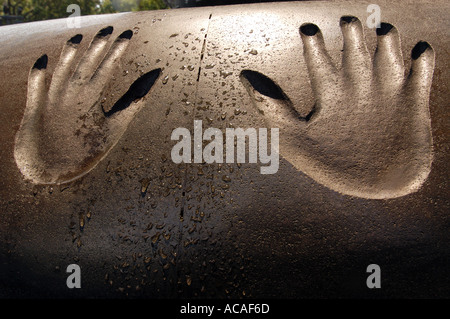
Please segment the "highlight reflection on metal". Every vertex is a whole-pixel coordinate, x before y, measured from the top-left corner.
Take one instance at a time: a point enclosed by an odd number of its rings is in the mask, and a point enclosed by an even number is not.
[[[400,41],[396,28],[385,22],[377,32],[378,44],[373,63],[366,46],[361,22],[356,17],[346,16],[340,18],[344,41],[342,69],[338,70],[327,53],[322,34],[315,24],[302,24],[300,31],[304,45],[304,55],[316,101],[313,110],[305,117],[300,116],[286,94],[271,97],[281,89],[264,76],[254,72],[242,71],[242,78],[254,100],[258,102],[258,109],[265,115],[271,127],[284,127],[288,139],[280,153],[297,168],[331,189],[346,194],[368,198],[388,198],[402,196],[418,189],[427,177],[431,168],[432,152],[431,130],[428,103],[434,65],[434,52],[427,42],[419,42],[413,49],[413,63],[409,76],[405,77]],[[159,73],[149,73],[134,86],[134,90],[144,87],[144,93],[131,99],[126,106],[119,107],[120,114],[110,118],[108,113],[101,112],[101,96],[113,66],[124,52],[132,35],[131,29],[122,33],[101,63],[113,27],[107,27],[97,34],[74,73],[70,75],[71,67],[82,36],[78,35],[70,39],[61,53],[60,61],[54,73],[48,95],[45,94],[45,70],[47,66],[47,56],[40,57],[30,72],[27,105],[21,127],[16,138],[15,155],[16,161],[24,176],[36,183],[54,183],[70,181],[83,175],[94,167],[116,143],[144,102],[134,103],[132,108],[128,107],[135,98],[142,98],[154,83]],[[255,97],[255,92],[261,92],[269,98]]]
[[[44,55],[36,61],[29,74],[27,104],[21,126],[16,138],[15,153],[16,163],[25,177],[36,183],[53,183],[68,182],[83,175],[92,169],[108,152],[117,142],[124,132],[130,122],[143,105],[142,99],[148,92],[158,77],[161,70],[152,70],[136,80],[125,95],[109,110],[102,109],[102,103],[104,90],[115,64],[119,62],[133,34],[131,30],[123,31],[106,54],[108,40],[114,28],[110,26],[99,31],[73,73],[71,71],[78,48],[82,39],[82,35],[73,36],[63,48],[59,62],[54,71],[48,94],[45,85],[45,72],[47,68],[48,56]]]
[[[391,198],[405,195],[418,189],[426,179],[431,169],[432,151],[431,126],[428,103],[434,65],[434,52],[428,43],[420,42],[413,48],[411,72],[405,75],[399,35],[395,27],[385,22],[377,31],[378,41],[373,62],[366,46],[362,24],[356,17],[343,16],[340,23],[344,40],[343,56],[341,69],[337,68],[327,52],[322,34],[315,24],[305,24],[300,27],[304,48],[304,56],[316,100],[313,110],[304,117],[299,114],[291,101],[276,84],[259,73],[243,71],[242,78],[258,107],[272,127],[284,127],[285,143],[280,153],[297,168],[331,189],[346,194],[367,198]]]

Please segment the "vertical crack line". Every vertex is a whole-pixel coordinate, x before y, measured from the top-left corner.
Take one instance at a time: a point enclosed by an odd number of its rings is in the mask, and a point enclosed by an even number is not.
[[[207,29],[205,34],[204,39],[202,46],[200,60],[199,64],[199,68],[197,77],[197,81],[198,83],[201,75],[202,60],[203,61],[205,49],[206,48],[206,44],[209,28],[210,22],[212,17],[212,13],[211,15],[210,13],[209,18]]]
[[[185,216],[186,191],[185,193],[189,172],[190,174],[187,164],[185,164],[185,170],[183,183],[182,188],[183,189],[182,194],[181,206],[179,214],[179,234],[177,252],[177,259],[181,257],[182,250],[183,244],[183,227]],[[201,73],[201,69],[203,61],[206,48],[207,38],[209,31],[211,21],[212,17],[212,13],[210,13],[202,46],[197,77],[195,89],[192,116],[192,121],[196,120],[195,119],[195,113],[197,101],[197,97]],[[180,264],[176,261],[176,266],[177,280],[181,278],[181,271],[178,266]],[[175,291],[175,295],[179,294],[177,287],[177,285],[174,286]]]
[[[201,75],[202,62],[204,57],[205,46],[206,48],[207,33],[205,33],[204,40],[202,46],[200,60],[199,64],[199,68],[197,77],[197,81],[198,83]]]
[[[175,265],[176,279],[176,283],[173,288],[174,289],[173,294],[174,297],[181,297],[180,290],[178,286],[178,282],[182,275],[181,270],[179,266],[180,264],[178,260],[182,258],[181,254],[183,251],[182,246],[183,248],[183,230],[184,218],[186,198],[186,187],[188,175],[188,164],[184,164],[185,171],[184,176],[182,187],[182,194],[179,213],[178,217],[179,219],[179,225],[178,232],[179,230],[178,238],[178,242],[176,250]]]
[[[207,38],[209,30],[210,23],[212,16],[212,12],[209,16],[209,19],[207,29],[204,38],[202,46],[200,58],[199,67],[197,78],[197,82],[199,82],[199,81],[201,74],[202,63],[204,56],[206,46]]]
[[[180,216],[179,214],[180,221],[182,221],[184,217],[184,212],[185,196],[185,192],[183,189],[181,203]],[[182,186],[185,186],[185,183],[183,183],[184,185]]]

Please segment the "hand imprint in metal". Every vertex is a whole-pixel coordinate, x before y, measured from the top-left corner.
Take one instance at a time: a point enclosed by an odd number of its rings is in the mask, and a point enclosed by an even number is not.
[[[434,51],[427,42],[419,42],[412,50],[410,71],[406,75],[401,49],[399,34],[395,27],[384,22],[377,31],[377,46],[373,60],[367,49],[361,22],[354,16],[341,17],[340,24],[343,36],[343,47],[342,64],[340,68],[335,65],[327,52],[320,28],[313,24],[304,24],[300,28],[304,56],[315,99],[314,109],[306,116],[300,116],[289,99],[280,87],[267,77],[255,71],[246,70],[241,73],[241,79],[259,110],[271,126],[280,128],[280,154],[294,166],[318,182],[340,193],[364,198],[379,199],[399,197],[417,190],[426,179],[431,169],[432,157],[432,141],[429,108],[429,97],[434,67]]]
[[[21,125],[16,137],[14,156],[17,164],[24,176],[35,183],[45,184],[66,182],[82,176],[93,168],[118,141],[137,112],[144,106],[145,102],[142,98],[146,95],[160,74],[160,68],[143,75],[133,83],[127,93],[115,103],[111,110],[105,111],[101,104],[102,94],[109,80],[115,63],[117,63],[126,49],[133,34],[130,30],[124,32],[109,46],[109,39],[113,31],[113,26],[100,30],[73,71],[77,51],[83,36],[79,35],[72,37],[63,47],[59,62],[55,68],[49,88],[46,88],[46,72],[48,57],[44,55],[36,61],[29,74],[27,103]]]

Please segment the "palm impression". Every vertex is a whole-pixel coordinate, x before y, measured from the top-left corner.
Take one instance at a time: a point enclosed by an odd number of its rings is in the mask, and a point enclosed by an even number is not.
[[[434,51],[428,43],[420,41],[412,50],[410,71],[406,74],[397,28],[385,22],[377,30],[377,46],[373,59],[367,49],[361,22],[356,17],[346,16],[339,21],[343,36],[343,50],[341,67],[337,67],[327,52],[320,28],[313,24],[304,24],[300,28],[304,56],[315,99],[314,107],[307,116],[300,116],[289,99],[280,87],[267,77],[256,71],[242,70],[241,78],[257,108],[263,114],[269,126],[280,128],[280,154],[295,167],[323,185],[343,194],[375,199],[399,197],[417,190],[426,179],[431,169],[432,155],[431,123],[428,104],[434,66]]]
[[[46,73],[48,58],[46,54],[36,61],[29,74],[28,84],[27,103],[21,125],[16,137],[14,155],[17,165],[25,177],[35,183],[63,183],[79,177],[91,170],[119,140],[135,115],[144,105],[144,99],[162,70],[156,69],[143,75],[133,83],[126,94],[118,100],[109,112],[103,109],[101,99],[114,67],[125,51],[133,35],[131,29],[121,33],[111,45],[109,39],[113,32],[113,27],[108,27],[99,31],[76,66],[75,57],[83,37],[80,33],[67,41],[62,50],[59,61],[55,68],[49,88],[46,87]]]

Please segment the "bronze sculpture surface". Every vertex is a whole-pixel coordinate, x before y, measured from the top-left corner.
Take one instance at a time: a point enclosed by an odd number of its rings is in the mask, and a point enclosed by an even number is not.
[[[356,1],[338,2],[289,3],[224,6],[99,16],[81,18],[82,29],[67,28],[65,19],[0,28],[1,105],[2,111],[0,254],[5,295],[28,296],[175,297],[321,297],[346,296],[369,297],[448,296],[449,280],[444,276],[449,259],[448,147],[449,143],[448,102],[448,5],[443,2],[404,5],[383,3],[380,29],[366,27],[367,4]],[[171,133],[179,126],[194,131],[193,121],[224,131],[228,128],[280,128],[280,168],[275,174],[261,175],[258,166],[250,163],[173,163]],[[381,291],[367,290],[365,267],[373,262],[385,266],[391,286]],[[74,263],[82,266],[86,286],[76,293],[65,286],[66,266]]]

